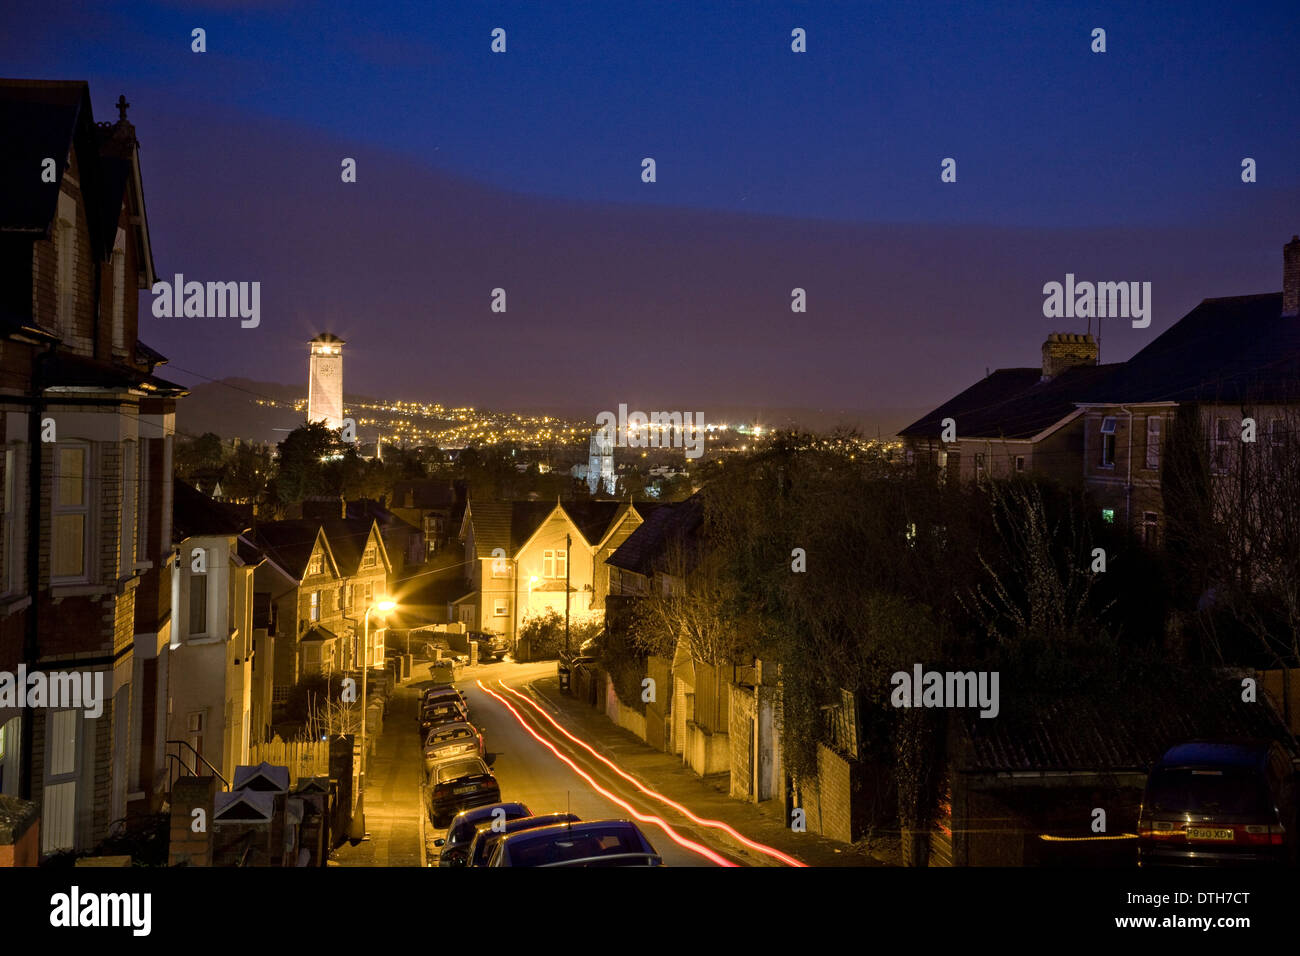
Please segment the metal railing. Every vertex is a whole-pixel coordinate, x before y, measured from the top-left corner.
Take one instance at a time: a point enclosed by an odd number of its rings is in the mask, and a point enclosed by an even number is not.
[[[169,762],[168,794],[170,794],[177,779],[186,776],[198,776],[197,768],[199,764],[206,768],[211,774],[221,781],[227,791],[231,788],[229,781],[187,741],[168,738],[165,742],[167,749],[165,755]],[[184,748],[192,754],[196,762],[194,767],[187,763],[179,748]],[[178,752],[174,753],[170,749],[172,745],[176,745]]]

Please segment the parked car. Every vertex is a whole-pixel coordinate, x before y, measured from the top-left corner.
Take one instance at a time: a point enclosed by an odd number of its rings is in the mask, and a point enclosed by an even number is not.
[[[469,867],[481,867],[486,866],[499,840],[510,833],[563,823],[581,822],[576,814],[559,812],[539,815],[533,815],[507,821],[495,827],[492,820],[478,823],[474,834],[467,847],[465,865]]]
[[[449,699],[436,702],[422,707],[418,721],[420,736],[422,741],[427,739],[431,728],[441,724],[457,722],[468,722],[468,712],[461,701]]]
[[[468,714],[469,706],[468,701],[464,694],[452,685],[448,684],[440,684],[426,689],[423,693],[421,701],[421,707],[447,699],[459,700]]]
[[[480,757],[486,756],[483,734],[470,723],[462,721],[432,726],[424,743],[424,764],[426,775],[430,773],[435,765],[445,760],[468,755]]]
[[[435,846],[440,849],[438,866],[466,866],[468,849],[479,829],[484,828],[490,832],[494,821],[504,820],[506,826],[519,819],[531,818],[531,812],[525,804],[517,802],[488,804],[461,811],[455,815],[448,828],[446,836],[435,840]]]
[[[470,639],[478,642],[478,658],[481,663],[488,660],[499,661],[503,659],[509,649],[508,641],[504,636],[488,632],[478,631],[469,631],[468,635]]]
[[[1266,741],[1206,740],[1181,744],[1167,751],[1148,776],[1138,823],[1138,854],[1140,866],[1174,865],[1295,864],[1297,852],[1296,763],[1279,743]]]
[[[509,834],[499,840],[489,860],[488,866],[537,866],[587,867],[624,866],[661,866],[663,861],[635,823],[624,820],[607,820],[593,822],[565,823]]]
[[[443,762],[435,767],[430,778],[430,814],[435,827],[444,826],[457,811],[500,801],[500,788],[488,765],[481,757],[472,756]]]

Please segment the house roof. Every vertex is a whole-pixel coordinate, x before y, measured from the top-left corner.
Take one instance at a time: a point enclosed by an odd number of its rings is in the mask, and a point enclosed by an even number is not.
[[[46,237],[56,213],[60,186],[70,151],[76,141],[80,149],[81,163],[92,168],[82,171],[83,193],[92,197],[99,196],[98,172],[95,164],[86,162],[96,153],[88,84],[84,81],[51,81],[0,79],[0,129],[4,130],[6,148],[0,152],[0,182],[32,184],[27,188],[10,188],[0,192],[0,231],[28,233],[40,238]],[[46,184],[33,178],[47,156],[56,161],[56,182]],[[102,230],[91,229],[97,254],[101,249]],[[91,210],[88,203],[88,213],[94,216],[98,209]]]
[[[318,625],[305,632],[299,643],[318,642],[323,642],[332,641],[337,639],[337,634],[325,627]]]
[[[959,438],[1031,438],[1070,414],[1077,405],[1189,402],[1297,401],[1300,397],[1300,319],[1281,315],[1281,293],[1206,299],[1126,362],[1071,368],[1045,383],[1038,368],[1001,369],[975,384],[898,433],[902,438],[939,436],[943,418],[954,418]]]
[[[538,501],[486,502],[472,502],[468,509],[473,526],[476,557],[482,559],[491,558],[494,549],[500,548],[513,558],[557,508],[556,502]],[[593,547],[603,540],[609,528],[625,507],[621,501],[560,502],[559,506],[576,527],[585,543]]]
[[[257,765],[241,765],[236,767],[233,780],[232,790],[246,789],[267,792],[288,792],[290,780],[288,768],[263,761]]]
[[[1294,753],[1297,745],[1270,705],[1240,701],[1240,679],[1225,680],[1221,693],[1189,696],[1151,688],[1127,699],[1123,707],[1101,704],[1087,695],[1036,702],[1031,717],[1015,720],[1005,713],[995,720],[981,718],[977,710],[961,711],[964,752],[959,759],[960,770],[971,772],[1097,771],[1147,771],[1172,746],[1199,738],[1230,738],[1278,739]]]
[[[174,479],[173,504],[173,541],[180,542],[186,538],[201,535],[240,535],[249,528],[238,515],[180,479]],[[245,555],[241,552],[241,560]]]
[[[304,577],[321,528],[321,522],[303,519],[292,519],[258,524],[249,539],[264,551],[269,559],[295,579],[301,581]]]
[[[353,576],[359,571],[364,550],[376,525],[375,518],[339,518],[312,522],[319,525],[324,532],[340,574],[344,576]]]
[[[647,576],[664,569],[670,557],[670,549],[675,546],[683,546],[689,571],[698,555],[699,541],[704,519],[703,492],[698,492],[684,501],[675,503],[663,503],[652,509],[647,509],[644,520],[606,560],[607,564]]]
[[[898,433],[902,437],[938,437],[942,431],[942,419],[954,418],[957,437],[1023,439],[1033,437],[1074,412],[1077,403],[1092,401],[1107,393],[1107,388],[1122,368],[1121,362],[1094,366],[1078,366],[1067,369],[1048,381],[1042,381],[1041,367],[998,369]]]
[[[1282,316],[1282,293],[1265,294],[1206,299],[1124,364],[1122,373],[1111,385],[1103,401],[1111,403],[1135,403],[1165,401],[1188,402],[1295,401],[1300,395],[1300,318]]]

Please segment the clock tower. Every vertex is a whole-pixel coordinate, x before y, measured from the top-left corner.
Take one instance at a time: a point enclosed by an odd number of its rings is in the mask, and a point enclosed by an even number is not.
[[[342,352],[343,340],[329,333],[323,333],[310,341],[309,374],[309,387],[307,413],[308,422],[323,421],[328,428],[337,430],[343,428]]]

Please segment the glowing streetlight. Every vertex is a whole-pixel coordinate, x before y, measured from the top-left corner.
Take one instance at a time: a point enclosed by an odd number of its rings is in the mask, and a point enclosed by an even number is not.
[[[370,614],[376,610],[382,614],[394,610],[397,606],[393,600],[382,597],[367,607],[363,620],[362,673],[362,685],[361,700],[362,708],[360,738],[361,748],[360,755],[358,795],[357,803],[352,816],[349,837],[354,842],[359,842],[365,838],[364,802],[366,746],[367,675],[371,665],[369,661],[370,651],[368,635]]]

